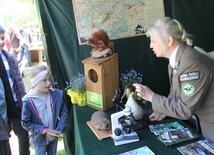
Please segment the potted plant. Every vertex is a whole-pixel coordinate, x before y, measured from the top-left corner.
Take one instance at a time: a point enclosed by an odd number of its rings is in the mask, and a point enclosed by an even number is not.
[[[67,85],[65,89],[66,89],[67,93],[67,95],[69,95],[71,99],[71,102],[74,104],[78,104],[80,106],[85,106],[87,102],[86,99],[86,91],[85,76],[82,74],[78,73],[78,76],[74,76],[68,83],[66,80],[66,85]]]

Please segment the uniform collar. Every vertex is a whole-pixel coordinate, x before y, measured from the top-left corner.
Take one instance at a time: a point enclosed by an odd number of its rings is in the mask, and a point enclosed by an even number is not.
[[[176,56],[178,49],[180,45],[181,44],[177,45],[177,46],[172,53],[169,60],[170,66],[173,68],[175,68],[176,62]]]
[[[178,70],[179,70],[179,66],[180,60],[185,49],[187,45],[185,44],[187,43],[182,43],[180,44],[179,44],[176,52],[175,55],[174,60],[173,58],[174,62],[173,60],[174,64],[172,65],[175,65],[171,68],[173,69],[173,75],[177,74]],[[171,67],[171,64],[170,65]]]

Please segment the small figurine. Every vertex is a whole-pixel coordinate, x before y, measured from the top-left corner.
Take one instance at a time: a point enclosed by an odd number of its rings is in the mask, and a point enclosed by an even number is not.
[[[142,33],[142,26],[141,25],[137,25],[135,29],[135,33],[136,32],[135,34],[140,34]]]
[[[108,57],[108,56],[112,55],[112,50],[110,48],[110,40],[108,34],[102,29],[99,30],[92,33],[92,37],[87,40],[87,44],[92,46],[94,47],[91,52],[92,57],[97,59],[102,58]]]
[[[111,123],[109,119],[107,114],[105,112],[101,111],[97,111],[93,113],[91,117],[91,121],[95,128],[99,130],[106,130],[106,131],[110,129],[111,125]]]

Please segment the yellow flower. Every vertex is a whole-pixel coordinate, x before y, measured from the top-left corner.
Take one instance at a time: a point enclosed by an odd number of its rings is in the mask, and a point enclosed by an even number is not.
[[[86,97],[86,89],[85,78],[83,74],[78,73],[78,76],[74,76],[69,82],[66,82],[67,87],[66,85],[65,91],[66,89],[67,91],[67,95],[69,95],[71,99],[72,104],[77,104],[81,106],[85,106],[87,104]]]
[[[79,93],[79,96],[77,100],[79,106],[86,106],[87,103],[86,98],[86,93]]]
[[[69,95],[71,99],[71,101],[73,104],[77,104],[77,100],[78,94],[70,89],[67,89],[67,95]]]
[[[74,92],[70,89],[67,89],[67,95],[69,95],[71,97],[73,93]]]

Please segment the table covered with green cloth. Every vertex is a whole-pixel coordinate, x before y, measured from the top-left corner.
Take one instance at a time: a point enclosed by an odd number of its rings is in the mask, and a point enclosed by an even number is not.
[[[167,122],[177,121],[183,125],[188,126],[179,120],[171,118],[167,118],[160,122],[149,122],[148,120],[148,124],[146,127],[141,130],[137,131],[137,133],[141,141],[126,144],[118,146],[115,146],[113,141],[112,138],[107,138],[102,140],[98,140],[98,139],[92,131],[87,124],[87,121],[90,121],[92,114],[98,110],[85,106],[87,107],[81,107],[77,105],[73,105],[74,128],[75,146],[75,154],[78,155],[118,155],[118,154],[145,146],[149,147],[155,154],[160,155],[178,155],[182,154],[177,150],[177,147],[191,143],[204,138],[201,136],[198,138],[179,143],[174,145],[168,146],[165,145],[160,141],[157,138],[150,130],[148,126],[148,125],[152,124],[157,124]],[[111,114],[116,112],[115,108],[113,108],[104,112],[108,113],[109,119]],[[149,117],[145,118],[146,119]]]

